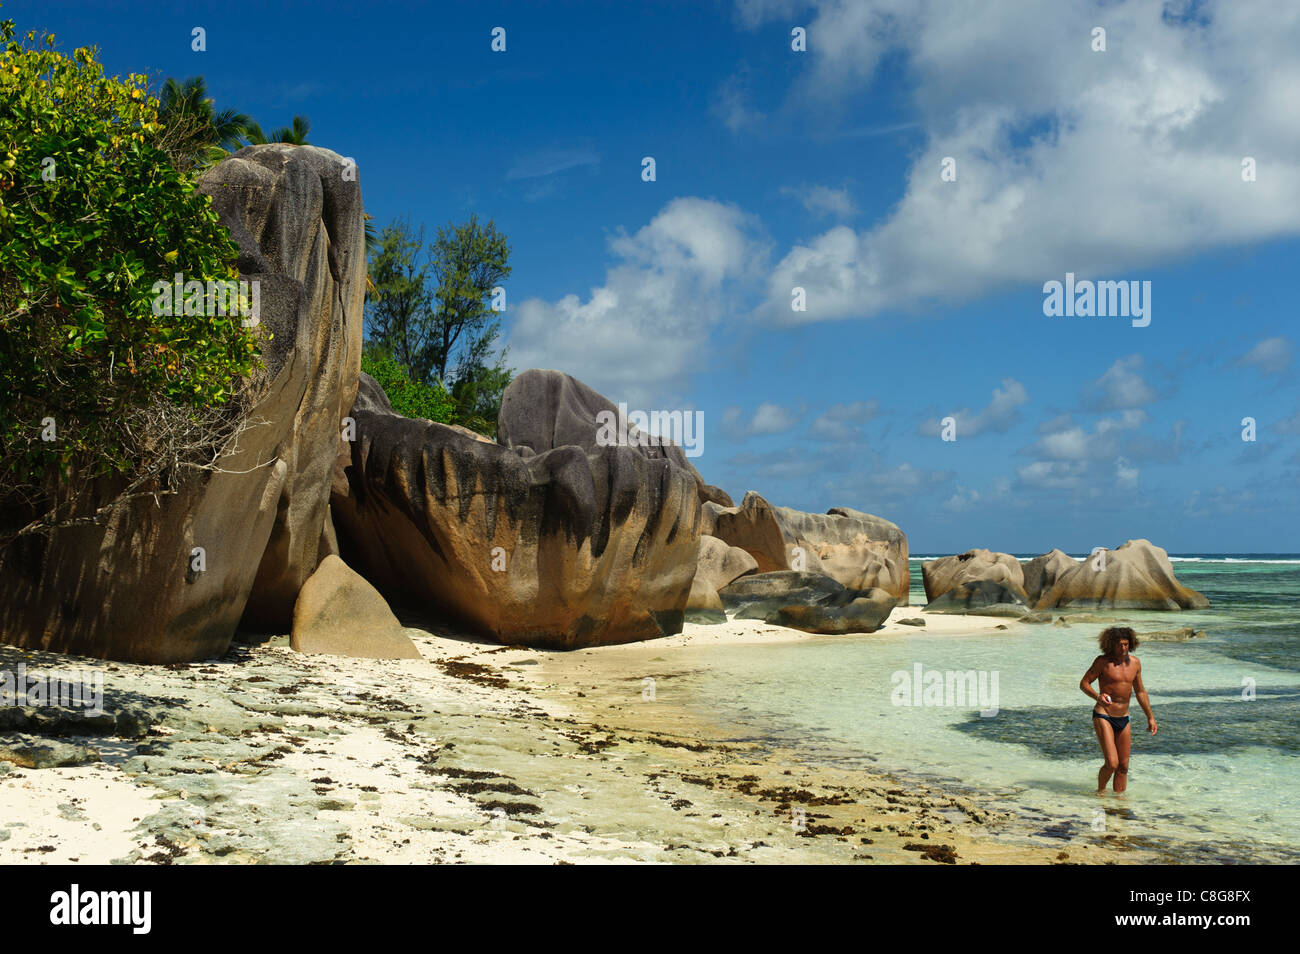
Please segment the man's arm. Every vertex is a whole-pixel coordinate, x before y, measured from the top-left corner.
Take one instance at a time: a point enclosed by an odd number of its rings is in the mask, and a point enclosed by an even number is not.
[[[1134,688],[1137,700],[1148,721],[1148,730],[1151,735],[1157,734],[1157,723],[1153,714],[1141,675],[1141,662],[1134,657],[1137,664],[1137,670],[1134,680]]]
[[[1100,693],[1096,691],[1091,687],[1091,683],[1099,679],[1101,671],[1101,666],[1103,657],[1097,656],[1079,683],[1080,689],[1091,698],[1098,702],[1102,701]]]

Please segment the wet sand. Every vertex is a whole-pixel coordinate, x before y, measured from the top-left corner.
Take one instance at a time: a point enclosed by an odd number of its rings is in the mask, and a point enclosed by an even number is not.
[[[745,740],[743,732],[712,715],[706,701],[676,692],[674,682],[702,664],[690,651],[691,647],[852,638],[815,636],[755,621],[732,620],[723,625],[687,626],[684,633],[652,642],[547,655],[536,672],[549,697],[576,704],[593,724],[603,725],[629,751],[645,751],[647,745],[662,745],[671,751],[671,765],[663,770],[670,778],[722,795],[739,808],[744,829],[766,847],[779,845],[787,854],[779,860],[831,863],[1084,864],[1151,863],[1160,859],[1156,851],[1123,835],[1124,800],[1108,796],[1097,803],[1108,816],[1107,830],[1036,845],[1030,833],[1043,827],[1042,818],[1024,818],[1007,809],[1006,799],[970,791],[956,783],[934,782],[887,771],[842,770],[809,761],[806,753]],[[924,616],[927,632],[957,637],[1000,629],[1009,633],[1029,625],[1001,618],[928,615],[914,607],[897,609],[878,633],[909,631],[896,620]]]

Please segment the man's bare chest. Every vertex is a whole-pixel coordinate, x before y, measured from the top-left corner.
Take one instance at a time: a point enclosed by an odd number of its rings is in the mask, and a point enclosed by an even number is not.
[[[1126,663],[1105,663],[1101,675],[1102,679],[1109,683],[1116,683],[1131,684],[1135,676],[1137,668],[1135,663],[1130,662]]]

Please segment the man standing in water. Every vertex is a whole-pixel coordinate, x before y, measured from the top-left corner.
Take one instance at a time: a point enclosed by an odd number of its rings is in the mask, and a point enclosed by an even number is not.
[[[1092,723],[1105,760],[1098,774],[1098,795],[1104,794],[1107,783],[1113,774],[1115,794],[1122,794],[1126,791],[1131,743],[1131,729],[1129,713],[1130,697],[1134,694],[1147,719],[1149,734],[1156,735],[1157,726],[1141,676],[1141,662],[1129,653],[1138,647],[1139,640],[1133,630],[1127,627],[1109,627],[1100,634],[1099,643],[1103,654],[1096,658],[1080,682],[1080,689],[1097,702],[1092,714]],[[1090,685],[1098,681],[1099,691],[1094,691]]]

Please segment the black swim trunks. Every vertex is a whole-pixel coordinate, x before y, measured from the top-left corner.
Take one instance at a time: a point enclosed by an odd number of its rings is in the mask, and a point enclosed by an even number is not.
[[[1105,719],[1109,721],[1116,736],[1123,731],[1129,724],[1130,720],[1130,716],[1112,717],[1103,713],[1099,713],[1094,710],[1092,714],[1094,719],[1099,718]]]

